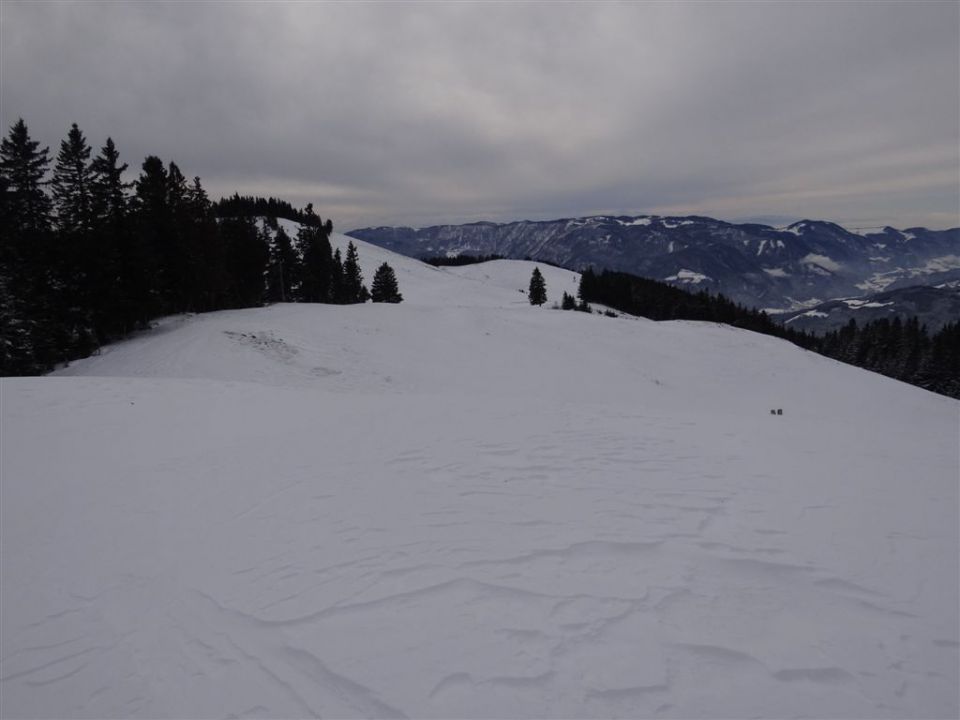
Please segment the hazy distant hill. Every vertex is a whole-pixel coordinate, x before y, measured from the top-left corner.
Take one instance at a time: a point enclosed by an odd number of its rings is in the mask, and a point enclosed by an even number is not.
[[[778,316],[787,326],[795,329],[822,333],[840,328],[854,318],[859,325],[884,318],[906,318],[916,316],[921,324],[927,326],[929,332],[934,332],[949,322],[955,322],[960,316],[960,283],[937,286],[912,286],[859,297],[831,300],[817,305],[809,309]]]

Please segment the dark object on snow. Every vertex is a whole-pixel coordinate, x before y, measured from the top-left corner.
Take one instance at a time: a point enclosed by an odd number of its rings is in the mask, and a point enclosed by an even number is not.
[[[538,268],[534,267],[530,281],[528,295],[530,304],[535,305],[542,305],[547,301],[546,284],[544,279]]]
[[[398,284],[393,270],[385,261],[377,270],[373,279],[372,285],[371,296],[373,302],[400,303],[403,299],[398,289]]]

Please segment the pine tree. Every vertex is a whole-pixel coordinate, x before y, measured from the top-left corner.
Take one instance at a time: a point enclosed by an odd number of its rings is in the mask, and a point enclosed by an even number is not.
[[[562,298],[561,309],[566,310],[574,310],[576,307],[576,301],[574,297],[568,293],[564,291]]]
[[[530,280],[528,296],[530,304],[535,305],[542,305],[547,301],[546,284],[544,279],[538,268],[535,267]]]
[[[369,292],[363,283],[362,273],[359,264],[358,255],[356,247],[351,240],[348,244],[346,257],[343,264],[344,272],[343,280],[344,292],[344,302],[349,304],[366,302],[370,297]]]
[[[392,268],[385,261],[375,273],[371,289],[371,297],[373,302],[401,303],[403,299],[399,291],[395,274]]]

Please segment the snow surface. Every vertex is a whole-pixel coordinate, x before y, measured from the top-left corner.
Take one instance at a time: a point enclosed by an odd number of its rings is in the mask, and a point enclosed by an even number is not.
[[[406,301],[399,305],[288,305],[170,318],[152,330],[48,377],[0,380],[0,560],[0,714],[4,717],[956,717],[958,713],[958,445],[959,403],[746,331],[704,323],[662,323],[531,307],[523,296],[533,264],[507,261],[439,270],[357,241],[367,278],[381,261],[392,264]],[[541,265],[551,303],[576,284],[573,273]]]
[[[711,279],[708,276],[688,269],[681,269],[677,274],[664,278],[665,281],[675,281],[693,284],[698,284],[703,281]]]
[[[823,318],[829,317],[829,314],[821,311],[815,310],[810,310],[787,320],[785,324],[789,324],[797,319],[802,317]]]
[[[851,309],[872,308],[876,308],[890,306],[894,304],[892,301],[884,303],[855,299],[844,299],[843,302]]]
[[[838,272],[841,268],[840,264],[828,257],[820,254],[809,253],[801,259],[801,263],[809,265],[815,268],[820,268],[831,273]]]

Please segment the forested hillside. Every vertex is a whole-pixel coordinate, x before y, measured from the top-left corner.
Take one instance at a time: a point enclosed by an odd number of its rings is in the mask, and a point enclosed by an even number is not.
[[[162,315],[256,306],[275,301],[342,303],[364,302],[370,297],[352,244],[344,257],[330,249],[331,220],[322,221],[309,204],[303,211],[277,199],[238,196],[211,203],[198,176],[189,181],[176,163],[148,156],[135,182],[124,182],[125,164],[110,137],[95,157],[82,131],[74,123],[54,162],[20,119],[0,146],[0,225],[3,229],[0,251],[0,376],[42,373],[67,360],[86,356],[103,344],[122,337]],[[292,238],[276,218],[298,222]]]
[[[723,323],[786,339],[806,349],[940,393],[960,399],[960,322],[949,323],[932,335],[914,317],[906,321],[883,319],[859,325],[853,319],[843,329],[821,336],[783,326],[775,322],[764,312],[744,307],[721,295],[712,295],[704,291],[693,294],[665,284],[626,273],[605,271],[598,273],[588,270],[581,275],[580,296],[584,303],[594,302],[655,320],[701,320]]]

